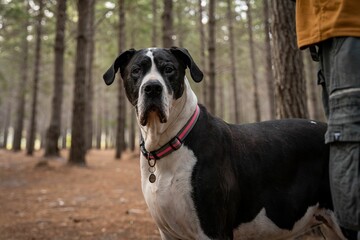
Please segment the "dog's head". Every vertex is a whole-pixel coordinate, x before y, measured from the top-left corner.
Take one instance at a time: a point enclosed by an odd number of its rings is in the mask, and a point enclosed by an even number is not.
[[[119,68],[123,80],[126,94],[129,101],[135,106],[140,124],[144,126],[147,125],[149,118],[157,117],[161,123],[166,123],[168,119],[173,102],[181,98],[184,91],[184,85],[185,71],[188,66],[192,79],[196,82],[200,82],[204,75],[195,63],[187,50],[183,48],[172,47],[168,49],[158,48],[151,48],[138,50],[130,49],[124,52],[117,57],[112,65],[103,76],[105,83],[108,85],[112,84],[115,78],[115,75]]]

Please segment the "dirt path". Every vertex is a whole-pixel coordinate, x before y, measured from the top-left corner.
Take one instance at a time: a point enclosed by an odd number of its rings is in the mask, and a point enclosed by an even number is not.
[[[56,159],[48,161],[48,166],[42,167],[35,167],[41,158],[43,152],[36,152],[35,157],[27,157],[24,152],[16,153],[0,150],[0,240],[38,240],[42,239],[61,240],[89,239],[100,240],[151,240],[160,239],[158,230],[148,211],[142,195],[140,183],[139,154],[125,153],[120,161],[114,160],[114,151],[100,151],[92,150],[87,157],[88,168],[66,166],[67,151],[61,153],[63,158]],[[298,240],[314,240],[325,239],[321,236],[328,230],[323,226],[319,226],[300,236]]]
[[[148,211],[141,192],[138,155],[128,153],[119,161],[114,161],[114,151],[98,151],[92,150],[87,157],[88,168],[75,167],[66,167],[67,152],[62,153],[63,159],[50,160],[48,167],[35,167],[42,155],[42,152],[37,152],[34,157],[25,156],[24,152],[16,153],[0,150],[0,239],[53,239],[102,239],[106,240],[117,239],[160,239],[158,231]]]

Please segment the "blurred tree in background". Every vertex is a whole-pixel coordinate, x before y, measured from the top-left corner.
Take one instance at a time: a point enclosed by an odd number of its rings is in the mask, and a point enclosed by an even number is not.
[[[120,52],[132,47],[137,49],[155,46],[159,47],[175,45],[186,47],[205,74],[204,81],[199,84],[190,82],[200,102],[205,105],[215,114],[231,123],[243,123],[274,118],[276,109],[285,106],[291,109],[297,108],[296,104],[282,93],[276,96],[276,104],[274,104],[274,75],[279,89],[279,76],[283,76],[281,83],[293,83],[293,76],[279,74],[275,75],[274,70],[278,63],[288,66],[286,61],[274,53],[271,58],[271,48],[277,47],[280,31],[290,24],[289,20],[278,25],[281,29],[276,29],[277,13],[279,7],[275,2],[266,0],[125,0],[94,0],[88,1],[66,0],[66,18],[64,29],[63,69],[56,59],[59,30],[57,26],[58,18],[58,9],[65,0],[54,0],[44,1],[43,9],[40,56],[36,51],[40,4],[37,0],[0,0],[0,146],[17,151],[26,147],[31,131],[29,131],[32,120],[30,99],[33,95],[32,84],[29,73],[36,71],[35,62],[39,61],[38,77],[39,81],[36,105],[34,140],[34,149],[52,145],[61,148],[83,145],[83,160],[79,155],[70,157],[85,162],[85,151],[94,147],[103,149],[118,146],[119,154],[128,148],[134,149],[134,142],[138,143],[138,137],[133,108],[125,99],[121,91],[122,82],[118,79],[119,88],[106,88],[101,76]],[[306,116],[308,107],[310,111],[310,117],[320,120],[324,119],[314,78],[314,64],[306,58],[308,53],[304,51],[304,57],[297,58],[298,64],[304,66],[305,74],[298,76],[303,84],[297,97],[302,99],[302,110]],[[90,5],[86,25],[79,36],[78,22],[82,19],[82,13],[77,10],[80,3]],[[280,46],[293,48],[292,54],[282,48],[281,54],[290,58],[295,54],[301,56],[295,45],[287,41]],[[54,129],[54,118],[58,121],[52,140],[46,138],[48,129]],[[60,73],[64,74],[62,87],[56,84],[54,79]],[[62,101],[53,102],[56,95],[63,95]],[[78,59],[78,54],[82,49],[85,53],[84,58]],[[76,136],[77,130],[82,135],[80,141]],[[308,83],[308,99],[305,83]],[[86,41],[79,44],[79,38]],[[81,97],[80,103],[74,100]],[[301,59],[307,59],[304,65]],[[81,74],[78,68],[81,62]],[[74,88],[81,90],[74,92]]]

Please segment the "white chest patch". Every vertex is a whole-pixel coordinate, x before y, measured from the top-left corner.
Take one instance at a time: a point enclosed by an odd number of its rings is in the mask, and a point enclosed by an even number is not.
[[[146,159],[141,155],[142,190],[151,214],[160,230],[162,239],[208,239],[202,232],[191,195],[192,190],[191,183],[191,177],[193,168],[196,162],[193,152],[183,145],[181,148],[170,155],[157,161],[155,174],[157,179],[154,183],[150,183],[148,179],[150,174],[148,170],[149,167]]]

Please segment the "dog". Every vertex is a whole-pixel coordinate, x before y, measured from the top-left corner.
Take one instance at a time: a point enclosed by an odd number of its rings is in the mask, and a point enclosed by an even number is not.
[[[194,82],[200,82],[203,78],[203,74],[186,48],[166,48],[130,49],[120,54],[102,77],[108,86],[114,81],[116,73],[120,70],[127,98],[134,107],[141,132],[141,154],[140,159],[142,192],[150,212],[158,227],[162,239],[241,239],[293,239],[306,229],[322,224],[332,230],[334,234],[329,239],[345,239],[334,216],[329,181],[328,165],[329,149],[324,143],[326,124],[315,121],[300,119],[277,120],[238,125],[229,124],[209,113],[204,106],[199,104],[196,96],[192,90],[185,73],[187,67]]]

